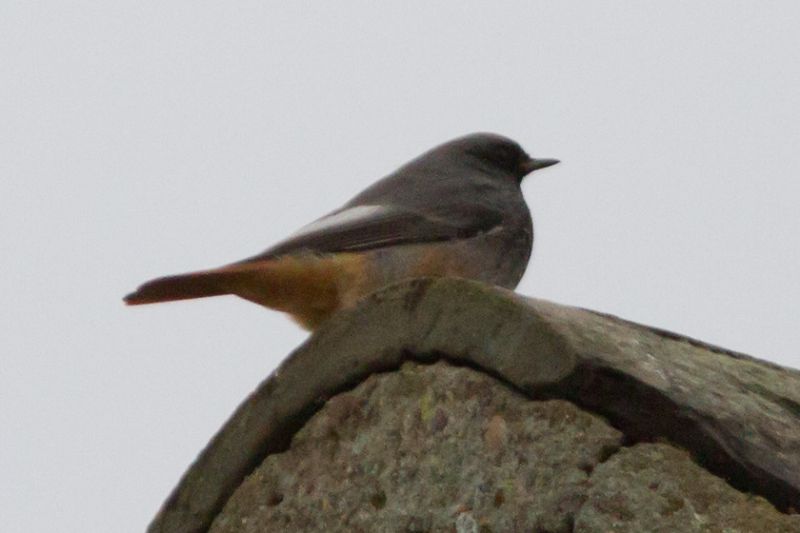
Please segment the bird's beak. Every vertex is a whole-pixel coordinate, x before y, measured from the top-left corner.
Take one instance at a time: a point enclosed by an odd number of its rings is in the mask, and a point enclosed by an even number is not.
[[[534,158],[531,158],[521,164],[520,168],[524,176],[534,171],[554,165],[559,163],[560,161],[556,159],[550,159],[542,158],[538,159]]]

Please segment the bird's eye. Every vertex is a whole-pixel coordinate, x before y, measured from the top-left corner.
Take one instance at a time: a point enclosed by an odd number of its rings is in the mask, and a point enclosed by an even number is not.
[[[502,166],[503,167],[516,165],[518,157],[518,155],[514,147],[504,143],[495,143],[495,144],[479,146],[474,147],[467,151],[472,155],[484,161],[489,164]]]
[[[514,152],[512,148],[506,145],[498,145],[493,152],[493,155],[496,160],[504,162],[514,160],[516,159]]]

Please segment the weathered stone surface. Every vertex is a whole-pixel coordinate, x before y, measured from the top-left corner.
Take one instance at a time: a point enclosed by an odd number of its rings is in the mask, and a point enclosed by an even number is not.
[[[408,362],[399,372],[373,375],[353,390],[333,397],[297,434],[289,451],[272,455],[240,486],[210,529],[215,533],[252,533],[268,531],[471,531],[570,531],[574,514],[586,499],[588,472],[620,446],[622,435],[600,419],[562,400],[531,401],[483,373],[442,363],[421,366]]]
[[[763,498],[741,493],[695,464],[687,453],[665,444],[639,444],[621,450],[595,469],[591,477],[587,500],[577,514],[574,532],[579,533],[613,532],[624,533],[651,532],[655,533],[734,532],[800,533],[800,515],[786,515],[778,512]]]
[[[472,365],[536,399],[562,398],[606,418],[632,441],[666,438],[689,450],[703,467],[729,481],[738,490],[762,495],[784,510],[798,509],[800,500],[800,373],[676,335],[588,311],[525,298],[503,290],[459,279],[417,280],[384,290],[363,302],[358,308],[335,316],[284,362],[240,407],[187,472],[150,527],[153,532],[205,532],[237,487],[268,455],[285,450],[293,436],[326,399],[362,381],[375,372],[393,370],[409,359],[430,361],[442,358]]]

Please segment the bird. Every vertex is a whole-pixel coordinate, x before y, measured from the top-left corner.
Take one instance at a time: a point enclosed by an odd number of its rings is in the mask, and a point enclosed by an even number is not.
[[[522,179],[534,171],[557,164],[559,160],[530,157],[516,141],[494,133],[472,133],[435,146],[362,191],[344,205],[302,228],[258,255],[217,268],[157,278],[143,284],[123,299],[129,306],[231,294],[287,314],[309,331],[317,328],[338,311],[353,307],[365,296],[393,283],[419,277],[457,277],[475,280],[514,290],[525,272],[533,248],[533,222],[521,190]]]

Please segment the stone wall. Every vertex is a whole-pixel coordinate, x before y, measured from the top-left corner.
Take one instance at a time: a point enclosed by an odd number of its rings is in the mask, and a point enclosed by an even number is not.
[[[594,312],[523,297],[463,279],[415,280],[384,290],[326,323],[247,398],[191,466],[150,526],[151,532],[258,531],[758,531],[800,531],[800,401],[800,372],[674,334]]]
[[[800,531],[800,517],[781,514],[762,498],[744,495],[696,465],[688,453],[666,443],[624,445],[624,436],[601,418],[562,400],[532,401],[485,374],[443,363],[424,365],[407,363],[400,371],[373,375],[351,391],[335,396],[298,432],[289,450],[269,456],[239,487],[211,527],[213,533],[253,533],[269,531],[348,532],[585,532]]]

